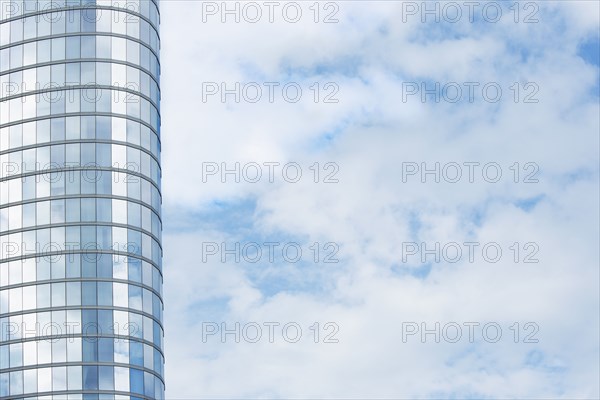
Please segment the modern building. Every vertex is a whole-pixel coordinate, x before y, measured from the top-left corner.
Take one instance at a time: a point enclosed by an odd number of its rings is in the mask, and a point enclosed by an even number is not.
[[[160,164],[159,13],[158,0],[0,0],[0,399],[34,398],[40,399],[163,399],[164,385]]]

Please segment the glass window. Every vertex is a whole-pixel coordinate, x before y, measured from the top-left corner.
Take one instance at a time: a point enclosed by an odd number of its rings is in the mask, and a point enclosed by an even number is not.
[[[20,45],[18,46],[14,46],[10,48],[10,68],[12,69],[21,67],[23,63],[23,47],[24,46]]]
[[[66,32],[71,33],[75,33],[80,31],[80,11],[71,9],[66,12]]]
[[[50,287],[49,283],[44,285],[38,285],[37,288],[37,307],[39,308],[43,308],[50,307],[51,303],[50,292]],[[40,272],[38,269],[38,278],[40,278]]]
[[[68,195],[74,195],[82,193],[81,188],[81,175],[82,175],[80,171],[71,170],[67,173],[65,193]],[[74,166],[79,166],[79,160],[75,163],[69,165]],[[78,214],[81,211],[77,210]]]
[[[89,221],[91,222],[96,220],[96,207],[94,198],[81,198],[81,217],[82,221]],[[95,243],[95,234],[94,238],[89,240],[84,241],[83,244]],[[87,147],[89,146],[84,146]]]
[[[147,289],[143,289],[143,311],[147,313],[152,314],[152,308],[153,310],[152,303],[152,293]]]
[[[114,349],[114,345],[115,339],[113,338],[100,338],[98,342],[99,358],[98,362],[113,362]]]
[[[36,286],[28,286],[23,288],[23,310],[34,310],[36,307],[36,292],[37,294]]]
[[[104,250],[108,250],[112,249],[113,244],[111,239],[112,229],[110,226],[97,226],[97,244],[98,248]],[[108,219],[110,222],[110,214],[108,214]]]
[[[51,59],[51,44],[50,40],[43,40],[37,42],[37,62],[40,63],[49,62]],[[40,67],[39,69],[38,67],[38,75],[39,73]]]
[[[128,307],[128,285],[120,283],[113,283],[113,305],[117,307]],[[126,320],[119,321],[114,321],[121,323],[121,327],[129,321]]]
[[[69,282],[66,284],[67,296],[67,306],[74,306],[81,305],[81,282]]]
[[[67,371],[66,367],[52,367],[52,371],[53,391],[62,391],[67,389]]]
[[[148,345],[144,345],[144,367],[148,369],[152,369],[154,365],[154,349],[153,347]]]
[[[98,348],[97,339],[89,337],[91,338],[83,338],[82,342],[83,356],[83,362],[98,362]]]
[[[137,259],[133,258],[129,258],[128,261],[129,280],[136,282],[141,282],[142,280],[142,272],[141,261]]]
[[[83,390],[98,390],[99,385],[98,384],[98,366],[83,366]]]
[[[139,38],[140,18],[136,16],[129,15],[126,17],[127,23],[126,22],[127,28],[127,35],[135,38]]]
[[[49,15],[44,16],[51,20],[51,25],[52,35],[57,35],[65,33],[66,21],[64,12],[56,12]]]
[[[112,37],[112,59],[123,61],[127,61],[127,40],[122,38]]]
[[[121,339],[114,339],[114,362],[121,363],[129,363],[129,341]],[[123,334],[118,331],[114,334]]]
[[[29,17],[24,19],[24,37],[23,35],[24,40],[32,39],[36,37],[37,33],[37,30],[36,17]]]
[[[33,393],[37,392],[38,384],[37,380],[37,376],[38,370],[36,369],[32,369],[30,370],[25,370],[24,373],[24,393]]]
[[[66,262],[66,276],[69,278],[77,278],[81,276],[81,256],[78,254],[69,254]],[[80,237],[80,227],[67,227],[67,233],[76,232],[73,236]],[[79,240],[68,240],[69,243],[79,243]],[[67,235],[68,239],[71,236]]]
[[[80,217],[80,199],[67,199],[65,208],[66,216],[66,222],[75,222],[79,221]],[[77,233],[77,238],[71,238],[70,243],[79,242],[79,233]],[[69,146],[79,146],[77,145],[67,145],[67,150],[69,150]],[[69,229],[73,227],[68,227],[66,232],[69,232]]]
[[[97,289],[96,282],[82,282],[82,305],[86,306],[90,306],[97,305],[97,295],[96,291]]]
[[[10,68],[9,63],[10,58],[9,56],[10,52],[8,48],[4,48],[6,49],[0,50],[0,70],[5,71],[9,69]],[[3,40],[2,35],[0,35],[0,40]],[[0,25],[1,28],[5,25]]]
[[[50,368],[42,368],[38,370],[38,391],[42,392],[51,391],[52,389],[52,369]]]
[[[9,374],[7,373],[2,373],[4,374],[0,374],[0,396],[8,396],[9,394]]]
[[[127,223],[130,225],[134,226],[141,227],[141,205],[132,202],[128,202],[128,212],[127,210],[128,219]]]
[[[143,371],[138,370],[134,369],[130,369],[130,391],[134,393],[143,394],[144,392],[144,380]]]
[[[86,8],[80,10],[81,14],[81,32],[96,32],[96,11],[94,8],[90,8],[86,7]],[[97,10],[100,12],[102,10]]]
[[[59,363],[66,362],[67,358],[67,341],[66,337],[61,339],[57,339],[53,341],[52,346],[52,357],[54,363]],[[64,333],[61,328],[60,333]]]
[[[111,65],[108,63],[96,63],[96,81],[98,85],[103,85],[108,86],[112,84],[111,73]]]
[[[41,120],[37,121],[37,127],[36,125],[37,135],[37,144],[49,142],[50,138],[50,120],[44,119],[46,120]],[[46,67],[38,69],[38,80],[39,78],[40,71],[46,71],[48,81],[50,78],[50,67]],[[38,162],[42,163],[44,162],[41,158],[41,152],[48,149],[43,148],[38,150],[37,158],[38,156]]]
[[[96,82],[96,73],[95,68],[96,64],[92,62],[85,62],[80,64],[81,70],[81,85],[94,85]],[[93,117],[86,117],[83,119],[93,119]],[[86,124],[90,122],[83,121],[82,123]],[[82,128],[87,127],[87,125],[83,125]],[[88,137],[82,136],[84,139]]]
[[[159,325],[155,320],[153,323],[153,343],[154,343],[161,348],[163,348],[163,338],[164,336],[162,330]]]
[[[113,278],[112,271],[112,256],[109,254],[98,254],[97,261],[98,277],[103,278]],[[99,297],[102,290],[99,285]],[[112,299],[112,285],[110,291]],[[109,300],[108,304],[110,305],[111,303]],[[105,283],[99,283],[100,285]],[[104,304],[103,302],[98,304]],[[108,284],[111,285],[110,281]],[[110,230],[110,227],[107,228]]]
[[[29,342],[24,342],[23,345],[23,349],[24,365],[35,365],[37,362],[37,345],[35,341],[31,341]]]
[[[66,304],[65,283],[63,282],[61,283],[53,283],[52,286],[52,306],[55,307],[61,307],[65,305]]]
[[[80,117],[67,117],[66,120],[66,140],[80,139]],[[74,81],[79,82],[79,72],[77,72],[77,78],[74,79]],[[67,64],[70,65],[75,65],[78,69],[80,64]],[[79,158],[75,158],[72,160],[79,162]]]
[[[135,64],[139,64],[140,56],[140,44],[131,40],[127,40],[127,61]]]
[[[96,58],[104,58],[108,59],[111,58],[111,36],[96,36]]]
[[[145,395],[147,396],[154,397],[154,390],[155,386],[154,379],[155,379],[153,374],[146,372],[144,372],[144,379]]]
[[[109,366],[99,366],[99,390],[113,390],[115,386],[114,377],[114,368]]]
[[[112,218],[112,203],[111,199],[97,199],[96,209],[97,221],[102,222],[111,222]],[[102,175],[107,175],[106,173]]]
[[[126,34],[127,28],[127,24],[126,22],[128,18],[128,14],[118,11],[113,11],[112,16],[112,31],[113,33],[122,34]]]
[[[96,183],[96,194],[101,195],[111,195],[112,183],[111,179],[112,175],[110,171],[103,171],[97,170],[92,172],[96,174],[94,179]],[[90,170],[89,174],[92,173]]]
[[[68,390],[80,390],[82,387],[82,366],[67,366],[68,384]]]
[[[96,164],[101,167],[105,167],[106,168],[111,167],[111,157],[112,153],[110,144],[102,143],[96,143]],[[97,135],[101,134],[97,130]],[[109,140],[110,136],[106,139]],[[110,131],[108,131],[109,135],[110,135]]]
[[[139,255],[142,254],[142,233],[138,231],[132,229],[128,229],[128,252]]]
[[[55,61],[64,60],[65,58],[66,45],[64,36],[63,38],[56,38],[52,39],[51,44],[51,53],[52,51],[51,57],[52,61]]]
[[[28,43],[24,45],[24,60],[23,64],[26,66],[35,64],[37,61],[37,42],[31,42],[33,43]],[[35,77],[35,69],[32,69],[32,72]],[[27,82],[29,81],[24,81]]]
[[[51,120],[51,141],[61,141],[65,140],[65,118],[55,118]],[[60,160],[59,165],[61,165],[65,162]],[[53,78],[54,80],[54,75]]]
[[[140,24],[140,37],[143,42],[149,44],[150,42],[150,26],[147,21],[141,19]],[[141,2],[144,3],[146,2]]]
[[[53,200],[50,202],[50,206],[51,222],[54,223],[64,223],[65,219],[65,200]],[[54,243],[60,243],[64,242],[64,237],[62,238],[54,238],[52,239]],[[62,175],[64,174],[58,171],[57,175]],[[57,147],[62,147],[64,151],[64,146],[54,146]],[[57,235],[60,232],[56,231]],[[61,247],[59,250],[63,248]]]
[[[138,310],[142,311],[142,290],[139,286],[130,285],[129,288],[129,307]]]
[[[81,36],[81,58],[93,58],[95,57],[95,53],[96,41],[94,36]]]
[[[44,341],[38,341],[37,344],[38,349],[37,351],[38,359],[38,363],[41,364],[46,364],[51,362],[51,343],[52,342],[43,340]],[[51,371],[47,371],[49,376],[50,372]]]
[[[70,338],[67,342],[67,358],[68,362],[80,362],[82,359],[82,338]],[[73,321],[70,320],[70,322],[75,322]]]
[[[10,367],[13,368],[19,367],[23,366],[23,347],[22,343],[15,343],[17,344],[12,344],[9,346],[10,356]]]
[[[61,255],[54,257],[54,260],[51,265],[51,271],[52,279],[61,279],[65,278],[66,274],[66,264],[65,260],[66,256]],[[59,228],[53,228],[53,231],[63,231],[63,236],[62,234],[63,239],[59,242],[59,248],[63,250],[63,243],[65,243],[64,238],[64,234],[65,228],[61,227]]]
[[[66,59],[79,59],[81,56],[81,52],[80,48],[81,44],[81,37],[79,36],[66,37]],[[79,80],[76,81],[79,82]]]
[[[121,367],[114,367],[115,385],[115,390],[128,392],[130,388],[130,381],[129,368]]]
[[[112,290],[112,282],[98,282],[98,305],[103,306],[112,306],[113,293]],[[110,317],[110,322],[106,321],[104,322],[112,324],[112,311]],[[109,325],[104,325],[107,326]]]
[[[128,326],[129,335],[138,338],[143,338],[143,317],[142,315],[131,312],[129,314],[129,328]]]

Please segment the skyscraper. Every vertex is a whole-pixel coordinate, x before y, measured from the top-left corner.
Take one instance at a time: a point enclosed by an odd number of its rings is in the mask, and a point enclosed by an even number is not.
[[[118,399],[123,398],[160,399],[164,397],[162,303],[160,155],[159,13],[157,0],[0,0],[0,396],[4,399],[28,398],[49,399]]]

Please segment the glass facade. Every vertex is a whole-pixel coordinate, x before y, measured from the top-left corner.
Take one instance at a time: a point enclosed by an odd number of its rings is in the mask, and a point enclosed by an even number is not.
[[[159,50],[159,12],[157,0],[0,0],[0,399],[34,398],[43,399],[164,399],[163,311],[162,286]]]

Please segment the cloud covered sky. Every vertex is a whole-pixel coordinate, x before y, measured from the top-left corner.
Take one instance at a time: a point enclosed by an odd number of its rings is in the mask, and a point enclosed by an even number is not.
[[[278,3],[270,23],[266,3],[257,1],[263,17],[253,24],[254,11],[240,3],[240,23],[222,12],[222,2],[166,1],[161,2],[165,309],[167,398],[599,398],[599,116],[599,3],[591,1],[519,2],[519,14],[501,1],[502,18],[493,23],[495,7],[482,17],[483,3],[475,8],[472,22],[467,7],[458,1],[463,16],[454,24],[452,8],[437,23],[431,14],[423,24],[421,2],[377,1],[320,2],[317,24],[313,2],[299,2],[303,17],[293,24],[282,16],[284,2]],[[264,253],[257,263],[221,257],[222,244],[233,250],[237,244],[259,243]],[[451,252],[456,242],[464,253],[456,262],[422,253],[421,243],[433,249],[436,243]],[[303,249],[299,262],[290,262],[280,252],[290,242]],[[301,338],[294,344],[281,332],[287,322],[303,328]],[[247,167],[238,184],[233,174],[220,176],[222,165]],[[482,246],[491,243],[503,250],[497,261],[483,255]],[[446,335],[437,344],[434,333],[421,338],[421,327],[434,330],[437,321]],[[231,93],[221,100],[221,83],[233,90],[237,81],[242,89],[239,103]],[[440,84],[440,101],[411,91],[434,87]],[[229,329],[246,328],[237,344],[233,333],[221,338],[222,322]],[[253,184],[248,178],[256,165],[262,166],[262,179]],[[440,164],[440,183],[432,173],[421,177],[422,166],[432,169]],[[262,327],[262,336],[255,344],[248,340],[257,324]],[[459,341],[447,340],[456,324],[463,330]],[[271,261],[263,243],[279,242]],[[470,261],[463,243],[479,243]],[[257,103],[250,102],[257,84],[264,91]],[[215,256],[202,251],[215,242],[220,247]],[[272,344],[265,323],[275,322]],[[495,326],[502,328],[502,336],[492,344]],[[303,89],[298,102],[291,102],[296,87]],[[274,172],[270,181],[265,163],[273,163]],[[418,254],[406,256],[414,243],[419,246]],[[452,184],[457,164],[462,177]],[[282,177],[282,165],[294,166]],[[303,175],[292,184],[298,166]],[[503,93],[492,102],[497,86]],[[465,324],[473,325],[473,341]],[[275,97],[269,101],[268,81]],[[457,85],[463,93],[455,102]],[[418,334],[406,335],[416,325]],[[288,5],[288,19],[295,15]]]

